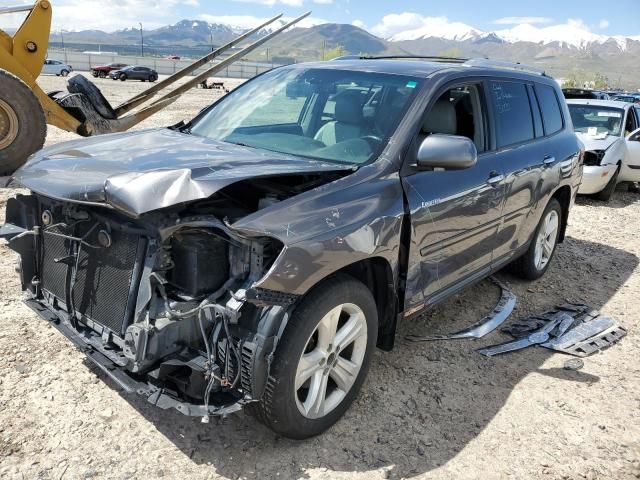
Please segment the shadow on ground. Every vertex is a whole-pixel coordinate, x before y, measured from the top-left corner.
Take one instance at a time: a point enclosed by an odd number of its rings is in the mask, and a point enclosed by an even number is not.
[[[313,439],[297,442],[277,436],[250,417],[241,413],[206,425],[172,411],[159,410],[135,395],[125,398],[170,441],[195,463],[211,465],[212,471],[229,478],[294,478],[304,478],[307,469],[320,468],[330,472],[366,472],[386,467],[391,478],[408,477],[424,473],[443,465],[455,456],[485,428],[502,408],[515,386],[528,374],[533,373],[573,382],[596,383],[600,378],[588,374],[541,367],[552,352],[537,347],[491,359],[480,356],[475,349],[509,339],[497,331],[480,341],[466,340],[413,344],[402,341],[404,335],[448,332],[467,326],[489,312],[499,295],[497,288],[488,280],[451,298],[415,321],[400,325],[396,349],[389,353],[377,352],[368,379],[359,398],[341,421],[325,434]],[[624,284],[638,264],[637,256],[606,245],[568,238],[559,249],[552,267],[544,278],[532,284],[517,279],[508,273],[500,273],[498,277],[511,284],[519,299],[514,317],[543,312],[562,302],[585,302],[597,309],[604,305]]]

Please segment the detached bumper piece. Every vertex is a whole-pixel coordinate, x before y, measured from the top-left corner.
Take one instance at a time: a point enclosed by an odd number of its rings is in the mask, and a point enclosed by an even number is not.
[[[211,405],[207,408],[203,405],[181,401],[166,393],[164,389],[139,380],[126,373],[117,363],[117,359],[109,358],[106,353],[97,348],[93,339],[93,332],[88,328],[84,331],[74,329],[67,321],[62,319],[47,306],[35,299],[28,299],[24,302],[44,320],[48,322],[73,343],[94,365],[114,382],[126,393],[135,393],[147,399],[152,404],[162,409],[175,409],[184,415],[201,417],[210,416],[224,416],[240,410],[250,399],[239,399],[227,405]]]
[[[558,307],[554,310],[538,316],[534,316],[520,320],[501,330],[513,336],[516,340],[480,349],[477,351],[486,356],[491,356],[523,349],[533,345],[539,345],[545,348],[579,357],[585,357],[605,349],[616,343],[627,334],[627,330],[610,317],[602,315],[583,304],[567,304]]]
[[[446,334],[439,334],[427,336],[406,335],[405,340],[413,342],[420,342],[472,338],[482,338],[496,329],[510,316],[516,304],[517,299],[514,293],[503,283],[494,277],[490,277],[492,282],[501,288],[501,297],[491,313],[469,327],[454,333]]]

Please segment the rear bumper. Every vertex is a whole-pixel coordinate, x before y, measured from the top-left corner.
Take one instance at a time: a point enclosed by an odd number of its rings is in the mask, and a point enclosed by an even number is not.
[[[588,166],[584,166],[582,182],[578,191],[579,194],[594,194],[603,190],[606,186],[614,174],[618,166],[614,164],[615,165]]]
[[[184,415],[204,417],[209,415],[220,416],[229,414],[241,410],[244,404],[249,403],[249,399],[242,399],[234,403],[222,406],[216,406],[210,405],[207,410],[204,405],[181,401],[166,393],[164,389],[150,384],[143,380],[137,379],[127,373],[125,369],[117,364],[91,342],[92,336],[90,329],[83,331],[78,331],[67,321],[61,318],[44,303],[36,299],[26,299],[25,304],[68,339],[101,371],[105,374],[126,393],[135,393],[147,399],[148,402],[162,409],[175,409]]]

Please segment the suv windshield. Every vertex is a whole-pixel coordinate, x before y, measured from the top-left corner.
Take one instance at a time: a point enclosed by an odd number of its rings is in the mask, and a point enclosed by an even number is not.
[[[230,93],[193,123],[191,133],[216,140],[284,153],[349,164],[363,164],[373,160],[393,133],[422,81],[413,77],[378,73],[296,67],[277,69],[256,78]]]
[[[624,114],[624,110],[618,108],[589,105],[569,104],[569,109],[575,131],[595,135],[608,134],[614,136],[620,136],[622,129],[622,123]]]

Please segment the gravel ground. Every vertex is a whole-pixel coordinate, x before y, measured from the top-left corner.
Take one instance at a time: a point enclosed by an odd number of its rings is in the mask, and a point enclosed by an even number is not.
[[[479,341],[466,340],[407,345],[400,339],[407,334],[427,334],[463,328],[484,315],[498,298],[497,288],[487,281],[452,298],[414,322],[400,325],[397,348],[391,353],[377,352],[364,390],[343,419],[323,436],[297,443],[277,436],[243,413],[206,425],[176,413],[157,410],[138,397],[121,395],[61,335],[38,319],[21,301],[12,251],[0,244],[0,440],[0,478],[49,479],[101,478],[116,479],[147,478],[301,478],[320,479],[441,478],[450,479],[485,478],[640,479],[640,339],[638,335],[640,296],[639,244],[632,231],[640,219],[639,195],[620,191],[608,205],[582,198],[572,211],[566,242],[561,246],[545,278],[528,284],[505,273],[498,274],[519,296],[514,317],[542,312],[563,301],[584,302],[620,320],[629,330],[629,335],[615,347],[586,359],[584,369],[575,373],[561,368],[569,357],[535,348],[487,360],[473,350],[508,338],[496,332]],[[140,128],[173,123],[198,111],[218,94],[213,91],[193,90],[169,109],[143,123]],[[95,81],[115,103],[141,91],[147,84],[106,80]],[[64,79],[44,76],[41,81],[46,90],[61,89]],[[50,127],[48,145],[75,136]],[[4,214],[4,203],[16,190],[0,190],[0,220]]]

